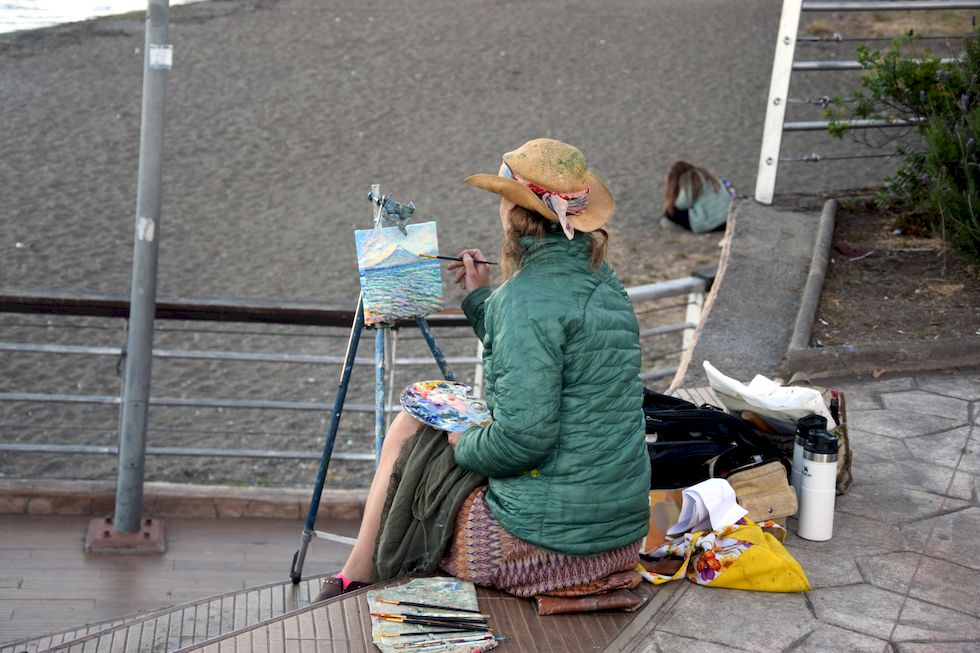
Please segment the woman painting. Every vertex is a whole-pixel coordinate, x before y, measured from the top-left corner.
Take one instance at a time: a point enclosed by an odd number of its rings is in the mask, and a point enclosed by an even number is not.
[[[601,579],[635,568],[640,542],[648,528],[649,462],[645,451],[638,325],[622,284],[605,261],[608,233],[603,229],[615,211],[613,198],[599,177],[589,171],[580,150],[553,139],[536,139],[505,155],[498,175],[480,174],[469,177],[466,183],[501,195],[499,215],[504,231],[503,266],[506,282],[491,292],[489,270],[479,249],[463,250],[461,263],[451,263],[456,282],[469,291],[462,307],[484,347],[486,399],[493,421],[461,432],[442,433],[421,425],[403,411],[387,434],[357,542],[341,573],[325,582],[318,601],[406,571],[430,571],[436,566],[459,578],[524,596],[553,592],[587,593]],[[441,518],[423,527],[426,557],[432,564],[419,564],[420,551],[405,545],[399,513],[428,511],[417,506],[419,492],[411,487],[412,510],[399,509],[397,484],[421,477],[412,468],[426,466],[423,483],[459,481],[464,491],[438,491],[440,509],[451,516],[438,546],[433,547]],[[414,455],[429,446],[445,448],[450,463],[432,451]],[[407,567],[390,564],[393,555],[412,559]],[[447,465],[434,474],[432,465]]]
[[[720,179],[704,168],[684,161],[674,161],[668,170],[664,194],[664,217],[675,224],[695,233],[701,233],[725,230],[728,213],[734,194],[732,187],[724,180]]]

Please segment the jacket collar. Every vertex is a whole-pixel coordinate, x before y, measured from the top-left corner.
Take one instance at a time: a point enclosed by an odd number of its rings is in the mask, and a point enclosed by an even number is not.
[[[526,236],[519,239],[519,243],[524,250],[523,263],[522,267],[537,261],[560,257],[571,259],[578,259],[587,257],[590,249],[591,241],[590,237],[584,233],[576,233],[573,240],[569,241],[561,231],[554,233],[548,233],[541,237]]]

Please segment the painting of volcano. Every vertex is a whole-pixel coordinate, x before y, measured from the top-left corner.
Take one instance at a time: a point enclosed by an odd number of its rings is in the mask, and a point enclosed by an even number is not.
[[[407,225],[407,235],[403,235],[397,227],[354,231],[360,281],[364,305],[365,324],[389,323],[398,319],[424,316],[441,309],[443,304],[440,264],[438,260],[423,258],[420,254],[438,255],[436,222]]]

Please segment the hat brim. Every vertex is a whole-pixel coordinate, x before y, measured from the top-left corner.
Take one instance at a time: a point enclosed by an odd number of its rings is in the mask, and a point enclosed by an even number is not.
[[[466,178],[465,182],[469,185],[496,193],[516,204],[537,213],[550,220],[557,222],[557,215],[536,195],[527,187],[515,180],[491,174],[481,173]],[[568,216],[576,231],[590,232],[601,228],[610,220],[615,210],[615,202],[610,192],[602,180],[592,172],[587,172],[587,179],[590,191],[588,205],[582,213]]]

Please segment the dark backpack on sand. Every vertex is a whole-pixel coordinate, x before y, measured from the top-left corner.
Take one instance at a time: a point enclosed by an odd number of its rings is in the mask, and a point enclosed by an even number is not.
[[[789,471],[790,461],[779,448],[745,421],[709,404],[699,406],[687,401],[645,389],[644,400],[648,453],[651,464],[651,489],[674,489],[685,488],[712,477],[725,478],[739,469],[777,460]]]

